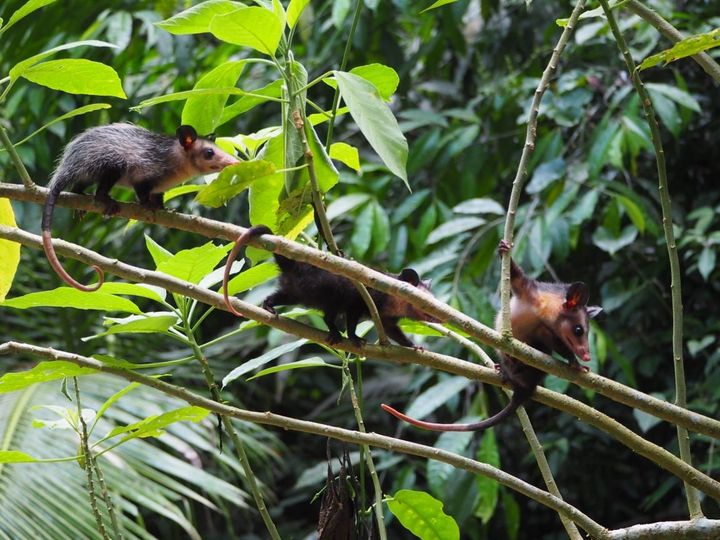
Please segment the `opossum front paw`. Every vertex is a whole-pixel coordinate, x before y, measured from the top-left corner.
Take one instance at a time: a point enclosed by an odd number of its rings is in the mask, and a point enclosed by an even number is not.
[[[338,332],[334,332],[330,331],[327,337],[327,341],[329,345],[333,345],[337,344],[342,341],[342,337]]]
[[[366,344],[366,340],[356,335],[353,335],[349,336],[350,341],[355,345],[355,346],[360,347],[364,346]]]
[[[116,214],[120,211],[120,206],[118,202],[111,199],[105,200],[107,201],[102,201],[104,205],[104,209],[103,212],[105,216],[112,216]]]
[[[502,238],[499,242],[498,247],[497,249],[499,254],[509,253],[511,249],[511,245],[503,239]]]
[[[262,307],[267,311],[273,315],[277,315],[277,313],[273,306],[269,304],[265,303],[263,303]]]

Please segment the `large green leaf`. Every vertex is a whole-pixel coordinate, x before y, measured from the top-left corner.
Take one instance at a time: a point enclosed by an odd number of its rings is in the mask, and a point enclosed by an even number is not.
[[[335,160],[340,161],[357,172],[361,171],[360,170],[359,153],[357,148],[346,143],[342,142],[336,142],[331,145],[329,154],[330,158]]]
[[[201,246],[181,251],[166,260],[159,263],[157,267],[158,271],[162,272],[197,285],[205,276],[211,272],[226,255],[228,247],[224,246],[215,246],[211,241]]]
[[[210,32],[219,39],[235,45],[249,47],[266,54],[273,56],[279,44],[283,30],[283,23],[278,14],[263,7],[243,7],[231,12],[213,17],[210,23]]]
[[[37,462],[38,460],[26,453],[17,451],[0,451],[0,464],[11,463],[26,463]]]
[[[388,507],[404,527],[422,540],[455,540],[460,538],[459,528],[454,519],[443,512],[443,503],[425,492],[409,490],[400,490],[392,498],[388,499]]]
[[[275,173],[275,167],[272,162],[261,160],[255,160],[241,162],[235,165],[231,165],[223,169],[216,179],[201,189],[194,199],[199,203],[212,208],[218,208],[251,186],[256,180],[266,177]]]
[[[478,503],[475,509],[475,515],[481,519],[483,524],[487,524],[494,514],[497,505],[499,494],[499,485],[497,481],[478,474],[475,479],[479,496]],[[495,437],[494,430],[491,429],[483,432],[480,447],[477,452],[477,460],[497,468],[500,468],[500,458]]]
[[[22,72],[21,76],[37,84],[73,94],[98,95],[126,98],[119,77],[113,68],[101,63],[84,59],[64,59],[62,60],[52,60],[36,64]]]
[[[361,77],[369,82],[376,87],[380,95],[385,101],[389,101],[399,85],[399,77],[396,71],[388,66],[377,63],[359,66],[349,70],[351,74]],[[334,88],[338,87],[335,79],[329,77],[322,80],[327,84]]]
[[[218,125],[229,94],[212,94],[201,96],[195,96],[188,98],[183,109],[181,120],[182,124],[191,125],[196,129],[198,133],[205,134],[213,133]],[[199,79],[193,88],[195,90],[209,88],[215,88],[234,87],[246,64],[244,60],[228,61],[216,67]]]
[[[329,364],[319,357],[313,357],[311,358],[274,366],[260,371],[247,379],[248,381],[271,374],[292,370],[319,367],[329,367],[342,369],[332,364]]]
[[[223,110],[217,125],[221,125],[236,117],[269,100],[280,98],[282,93],[282,88],[284,83],[282,79],[278,79],[261,88],[247,91],[250,95],[244,95],[231,104],[226,106]]]
[[[210,31],[210,25],[214,17],[236,11],[242,4],[228,0],[208,0],[183,11],[163,21],[154,24],[173,34],[179,35],[201,33]]]
[[[117,46],[108,42],[96,40],[81,40],[62,44],[22,60],[12,67],[9,73],[11,79],[16,79],[21,76],[28,69],[43,60],[61,51],[85,46],[118,48]]]
[[[422,419],[452,398],[454,398],[472,382],[463,377],[454,376],[446,379],[429,388],[419,395],[411,404],[408,408],[406,414],[412,417]]]
[[[14,392],[42,382],[97,373],[97,371],[89,368],[81,367],[73,363],[65,361],[48,361],[39,363],[29,370],[18,372],[7,373],[0,378],[0,393]]]
[[[248,92],[236,87],[225,87],[223,88],[200,88],[191,90],[176,92],[143,100],[137,105],[131,108],[131,110],[139,111],[144,108],[167,102],[186,100],[192,98],[206,96],[219,96],[238,95],[245,96]]]
[[[21,244],[9,240],[0,239],[0,261],[3,261],[0,265],[0,302],[4,301],[13,281],[20,259],[20,254]],[[12,227],[17,227],[12,206],[9,199],[0,198],[0,224]]]
[[[672,47],[647,58],[639,65],[639,69],[642,70],[655,66],[663,61],[665,64],[694,55],[714,47],[720,46],[720,27],[706,33],[690,36],[678,42]]]
[[[407,142],[398,125],[397,121],[375,86],[360,76],[335,70],[334,74],[342,97],[348,107],[353,118],[367,140],[388,168],[392,172],[403,180],[409,188],[407,180],[406,165],[408,153]]]
[[[222,379],[222,387],[226,386],[240,377],[266,364],[271,361],[276,359],[297,349],[306,343],[308,339],[300,339],[279,346],[272,349],[258,357],[247,361],[234,369]]]
[[[158,437],[163,435],[167,426],[176,422],[187,421],[198,422],[202,420],[209,414],[209,410],[194,406],[189,406],[157,415],[151,416],[140,421],[129,425],[115,428],[108,435],[108,439],[123,434],[126,436],[121,440],[126,441],[135,438]]]
[[[69,287],[61,287],[53,290],[32,293],[4,301],[0,306],[18,309],[27,309],[37,307],[60,307],[84,310],[121,311],[137,314],[142,312],[132,301],[99,291],[93,292],[85,292]]]
[[[0,32],[0,34],[8,29],[25,17],[37,10],[47,5],[54,3],[57,0],[28,0],[27,2],[14,11],[7,23]]]
[[[433,494],[441,500],[445,500],[445,496],[450,494],[446,492],[450,487],[449,480],[451,476],[457,469],[452,465],[434,460],[428,460],[426,466],[428,484]],[[437,441],[433,446],[436,448],[463,455],[476,434],[472,432],[447,432],[441,434]],[[469,419],[462,419],[461,422],[465,422]],[[468,421],[475,421],[477,419],[472,419]]]
[[[250,289],[271,279],[279,274],[279,269],[274,263],[266,262],[254,266],[246,271],[242,272],[234,278],[228,284],[228,294],[234,295]]]
[[[287,11],[287,23],[290,28],[293,28],[305,7],[306,7],[310,0],[290,0]]]
[[[115,323],[106,331],[83,339],[86,341],[100,337],[116,334],[135,333],[163,333],[178,322],[177,315],[166,312],[159,312],[131,316],[125,319],[115,320]]]

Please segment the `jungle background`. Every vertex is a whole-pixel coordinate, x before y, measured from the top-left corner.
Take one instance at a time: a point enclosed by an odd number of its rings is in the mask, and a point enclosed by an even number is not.
[[[529,103],[561,30],[555,20],[568,16],[573,5],[563,1],[463,0],[423,13],[429,2],[365,0],[349,51],[348,67],[381,62],[397,71],[400,83],[391,105],[410,146],[407,170],[411,192],[383,166],[349,118],[338,120],[336,138],[360,148],[362,173],[340,166],[340,181],[326,198],[333,231],[345,255],[392,273],[410,265],[432,280],[434,295],[491,327],[498,307],[499,260],[496,253],[512,182],[522,149]],[[671,402],[674,398],[671,346],[670,278],[649,132],[623,62],[604,18],[581,20],[540,108],[537,142],[518,216],[514,257],[528,273],[545,279],[584,280],[604,312],[592,325],[592,371]],[[68,55],[109,63],[119,74],[128,99],[110,99],[113,108],[58,122],[17,149],[35,182],[44,186],[67,140],[89,126],[126,120],[169,134],[180,124],[181,101],[129,111],[143,99],[192,88],[201,75],[225,60],[250,54],[203,34],[177,37],[153,25],[190,5],[190,1],[58,2],[38,11],[0,38],[0,74],[24,58],[59,44],[81,39],[101,39],[119,46],[68,51]],[[715,152],[720,135],[718,87],[696,64],[687,59],[642,72],[661,122],[682,271],[688,408],[716,418],[720,413],[719,287],[716,255],[720,247],[720,170]],[[174,426],[164,438],[139,440],[120,448],[124,467],[106,466],[108,478],[140,536],[263,539],[266,534],[241,481],[233,452],[219,450],[214,420]],[[532,402],[528,409],[564,498],[609,528],[688,517],[682,483],[605,435],[561,413]],[[377,450],[374,454],[386,494],[405,488],[429,490],[459,524],[463,538],[553,539],[566,537],[556,513],[504,488],[490,492],[468,472],[455,471],[438,483],[426,461]],[[285,538],[313,537],[326,470],[326,441],[318,437],[238,423],[253,464],[268,493],[269,508]],[[364,421],[369,430],[434,445],[439,435],[404,427],[378,407],[383,401],[402,409],[432,395],[432,418],[444,421],[491,414],[506,403],[498,390],[422,368],[367,361],[363,370]],[[163,361],[188,355],[175,342],[149,334],[82,339],[104,331],[97,312],[50,308],[26,310],[0,309],[0,338],[54,347],[87,355],[106,352],[133,361]],[[78,464],[9,465],[0,470],[1,531],[24,531],[21,517],[40,505],[47,531],[82,531],[74,538],[97,538],[91,517],[77,514],[88,505]],[[336,369],[307,369],[235,382],[226,388],[227,399],[242,406],[354,429],[356,420]],[[138,266],[149,266],[144,233],[173,253],[205,242],[188,233],[88,214],[81,220],[58,208],[53,230],[65,239]],[[339,65],[356,4],[350,0],[312,1],[299,21],[292,50],[312,78]],[[77,442],[69,432],[34,429],[31,405],[63,402],[59,384],[46,384],[29,395],[0,395],[0,433],[7,433],[12,418],[19,423],[11,445],[40,456],[73,455]],[[0,107],[1,120],[15,142],[32,133],[50,118],[98,99],[61,93],[24,83]],[[487,435],[464,438],[457,451],[472,457],[482,453],[504,470],[535,485],[543,484],[516,419],[511,419]],[[544,384],[593,406],[677,455],[675,427],[549,375]],[[292,340],[284,333],[259,326],[205,350],[215,371],[222,377],[242,363]],[[646,1],[685,34],[704,33],[720,26],[718,2]],[[60,282],[39,250],[24,249],[9,298],[54,287]],[[671,46],[648,22],[619,8],[617,15],[636,61]],[[130,423],[171,406],[142,388],[126,395],[104,422]],[[279,108],[267,102],[219,127],[217,135],[249,134],[279,123]],[[208,209],[180,196],[170,204],[175,209],[247,226],[247,199],[241,196],[219,209]],[[695,434],[691,439],[695,466],[717,479],[715,440]],[[236,318],[219,310],[211,314],[199,330],[205,343],[239,325]],[[83,385],[88,407],[96,407],[123,384],[105,376]],[[192,363],[174,367],[172,381],[207,394],[201,371]],[[19,226],[38,233],[41,206],[12,201]],[[459,345],[437,336],[415,336],[427,349],[469,358]],[[245,70],[237,86],[254,90],[272,81],[261,67]],[[25,368],[35,363],[30,357],[2,357],[2,373]],[[0,181],[19,183],[6,152],[0,153]],[[285,362],[325,353],[309,344],[284,354]],[[272,288],[272,281],[245,294],[246,301],[257,305]],[[717,501],[706,498],[702,505],[708,517],[720,517]],[[328,87],[315,98],[329,109],[333,90]],[[5,19],[22,2],[5,1],[0,12]],[[412,537],[390,520],[391,538]],[[83,265],[64,260],[75,276]],[[330,448],[336,457],[344,446],[334,442]]]

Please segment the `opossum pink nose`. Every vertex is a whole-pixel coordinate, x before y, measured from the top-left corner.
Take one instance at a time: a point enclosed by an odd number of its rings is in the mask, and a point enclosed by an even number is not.
[[[586,352],[582,354],[581,359],[586,362],[587,362],[591,360],[591,356],[589,352]]]

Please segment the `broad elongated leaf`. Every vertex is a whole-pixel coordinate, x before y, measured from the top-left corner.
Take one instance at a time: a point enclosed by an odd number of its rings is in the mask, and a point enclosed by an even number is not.
[[[454,519],[443,512],[443,503],[425,492],[409,490],[400,490],[387,502],[390,510],[398,519],[403,526],[419,538],[423,540],[455,540],[460,538],[459,528]]]
[[[47,5],[54,3],[57,0],[29,0],[16,10],[13,13],[7,23],[2,29],[3,32],[11,27],[16,23],[33,12]]]
[[[426,467],[427,473],[427,480],[432,493],[441,500],[445,500],[448,483],[450,477],[456,469],[452,465],[434,460],[428,460]],[[471,432],[449,432],[441,434],[437,441],[433,446],[437,448],[458,454],[463,455],[468,446],[473,439],[474,434]],[[476,421],[476,419],[470,419],[464,418],[460,422]]]
[[[131,110],[139,111],[144,108],[167,102],[184,100],[195,97],[218,95],[235,95],[246,96],[248,92],[236,87],[227,87],[223,88],[202,88],[172,93],[156,97],[141,101],[137,106],[131,107]]]
[[[271,99],[277,99],[281,97],[283,81],[279,79],[261,88],[248,91],[248,95],[243,96],[231,104],[225,107],[221,115],[217,125],[221,125],[263,103]]]
[[[230,295],[234,295],[250,289],[271,279],[279,274],[279,268],[273,263],[267,262],[256,265],[240,274],[228,282],[228,291]]]
[[[632,243],[637,236],[638,230],[633,226],[629,225],[624,228],[618,236],[614,236],[604,227],[597,229],[593,235],[592,239],[596,246],[612,255],[624,247]]]
[[[20,259],[20,244],[9,240],[0,239],[0,261],[3,261],[0,265],[0,302],[4,301],[13,281]],[[15,228],[17,227],[12,206],[9,199],[0,198],[0,224]]]
[[[51,60],[37,64],[25,70],[21,76],[34,83],[54,89],[74,94],[112,96],[126,99],[119,77],[113,68],[101,63],[84,59],[64,59],[62,60]]]
[[[274,174],[276,169],[272,162],[261,160],[255,160],[242,162],[224,168],[215,180],[200,190],[194,199],[199,203],[214,208],[219,207],[248,188],[258,179]]]
[[[142,386],[138,383],[134,382],[128,385],[111,396],[106,400],[97,412],[95,419],[90,430],[91,433],[99,419],[104,415],[107,410],[124,396],[133,390]]]
[[[53,290],[33,293],[7,300],[0,305],[17,309],[25,309],[37,307],[60,307],[87,310],[122,311],[137,314],[142,312],[132,301],[99,291],[87,293],[68,287],[61,287]]]
[[[256,358],[247,361],[233,370],[227,375],[223,379],[222,383],[223,387],[249,372],[254,370],[264,365],[273,360],[293,351],[307,343],[308,339],[300,339],[277,347]]]
[[[123,434],[126,436],[121,440],[126,441],[134,438],[157,437],[162,436],[165,432],[164,428],[176,422],[185,421],[199,422],[209,414],[209,410],[194,406],[189,406],[161,414],[152,416],[135,423],[113,429],[107,436],[111,438]]]
[[[154,261],[157,266],[173,257],[172,253],[163,247],[161,246],[150,237],[145,235],[146,246]]]
[[[351,74],[361,77],[375,86],[384,101],[389,101],[399,85],[399,77],[395,70],[383,64],[374,63],[372,64],[358,66],[350,70]],[[324,79],[325,83],[334,88],[338,87],[336,81],[329,77]]]
[[[220,117],[230,94],[213,94],[202,96],[196,96],[188,98],[183,109],[181,120],[182,124],[191,125],[200,133],[205,134],[213,133],[219,123]],[[222,64],[213,69],[198,80],[193,89],[233,87],[237,82],[247,62],[241,61],[229,61]]]
[[[295,25],[302,12],[308,4],[310,0],[290,0],[287,11],[287,21],[288,27],[293,28]]]
[[[84,46],[101,47],[117,48],[117,46],[108,42],[96,40],[83,40],[66,43],[34,55],[19,62],[9,71],[10,79],[14,80],[21,76],[27,69],[58,52]]]
[[[0,451],[0,464],[7,463],[26,463],[37,462],[38,460],[26,453],[18,451]]]
[[[330,158],[340,161],[352,169],[358,172],[360,171],[359,153],[357,148],[346,143],[342,142],[336,142],[331,145],[329,154]]]
[[[418,396],[408,408],[406,414],[415,418],[422,419],[442,405],[450,399],[455,397],[470,384],[469,380],[462,377],[455,376],[444,380],[429,388]]]
[[[453,208],[453,212],[463,214],[490,214],[503,215],[505,212],[504,208],[499,203],[492,199],[486,198],[475,198],[464,201]]]
[[[407,180],[406,165],[408,153],[407,142],[398,125],[397,121],[388,106],[383,100],[377,88],[360,76],[345,72],[335,71],[334,74],[342,97],[348,107],[353,118],[367,140],[388,168],[392,172],[403,180],[409,189]]]
[[[186,281],[197,284],[208,274],[209,274],[226,255],[229,246],[215,246],[211,241],[202,246],[195,248],[180,251],[168,259],[159,263],[157,267],[158,271],[162,272]]]
[[[278,14],[263,7],[242,7],[226,14],[216,15],[210,22],[210,32],[219,39],[236,45],[249,47],[271,56],[275,54],[283,31],[283,23]]]
[[[716,254],[714,250],[710,247],[706,246],[701,253],[698,259],[698,269],[700,273],[706,281],[712,272],[715,268],[716,258]]]
[[[456,236],[456,235],[466,231],[475,229],[487,221],[478,217],[461,217],[453,219],[442,224],[437,228],[428,236],[427,241],[428,244],[432,244],[447,238]]]
[[[499,486],[498,482],[494,480],[478,474],[475,479],[478,490],[479,498],[474,514],[481,519],[484,524],[487,524],[494,514],[497,505],[499,494]],[[477,460],[497,468],[500,468],[500,458],[495,437],[494,430],[491,429],[483,432],[480,447],[477,453]]]
[[[639,69],[642,70],[655,66],[662,62],[666,64],[684,58],[694,55],[714,47],[720,46],[720,27],[707,33],[690,36],[680,41],[670,48],[647,58],[639,65]]]
[[[317,133],[312,125],[307,125],[305,129],[308,134],[307,141],[313,157],[313,164],[320,191],[326,192],[336,185],[339,179],[339,174],[327,153],[323,144],[318,137]],[[303,182],[309,182],[309,174],[307,169],[302,172],[301,177]]]
[[[83,341],[87,341],[108,335],[130,333],[163,333],[179,321],[176,315],[165,312],[160,313],[149,313],[142,315],[128,317],[127,319],[112,326],[106,331],[89,337],[83,338]]]
[[[166,295],[166,291],[158,287],[149,285],[118,282],[105,282],[98,291],[104,293],[116,295],[122,295],[135,296],[150,299],[156,301],[161,301],[165,299]]]
[[[636,203],[629,198],[621,195],[616,195],[615,198],[625,210],[633,223],[640,233],[644,233],[645,227],[645,220],[644,213]]]
[[[216,16],[236,11],[242,4],[228,0],[209,0],[196,5],[173,16],[165,20],[154,24],[173,34],[179,35],[209,32],[212,19]]]
[[[319,367],[328,367],[337,368],[339,367],[332,364],[329,364],[319,357],[315,357],[307,359],[301,360],[267,368],[248,378],[248,381],[267,375],[290,370]]]
[[[97,371],[90,368],[81,367],[73,363],[65,361],[48,361],[46,362],[41,362],[29,370],[18,372],[7,373],[0,378],[0,393],[14,392],[42,382],[97,373]]]

